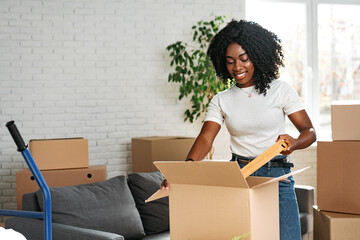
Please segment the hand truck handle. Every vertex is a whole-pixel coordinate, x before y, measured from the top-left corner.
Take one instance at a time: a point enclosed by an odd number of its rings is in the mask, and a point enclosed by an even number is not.
[[[6,127],[7,127],[10,133],[18,148],[17,150],[20,152],[24,151],[27,147],[27,146],[24,141],[21,135],[16,126],[14,121],[10,121],[6,123]]]

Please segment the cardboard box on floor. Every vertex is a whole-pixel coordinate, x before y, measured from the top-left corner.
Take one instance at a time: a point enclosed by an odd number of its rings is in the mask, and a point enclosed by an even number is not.
[[[105,164],[100,166],[90,166],[89,168],[75,169],[49,170],[42,170],[41,172],[46,182],[49,187],[59,187],[75,185],[97,182],[104,181],[106,180],[106,168]],[[39,190],[39,188],[34,177],[29,169],[21,169],[16,174],[16,183],[17,203],[17,207],[20,211],[22,208],[22,198],[23,194],[33,192]]]
[[[315,206],[314,211],[314,239],[317,240],[360,240],[360,215],[346,214],[322,211],[318,210]]]
[[[196,139],[191,137],[169,136],[154,136],[150,137],[144,137],[132,138],[132,172],[152,172],[157,170],[153,163],[155,161],[184,161],[187,155],[195,140]]]
[[[319,141],[317,144],[317,204],[320,210],[338,212],[357,214],[360,214],[360,193],[359,189],[360,183],[360,175],[358,171],[360,168],[360,163],[359,159],[360,153],[360,141]]]
[[[290,174],[277,178],[255,177],[250,176],[245,179],[237,162],[202,161],[196,162],[165,162],[153,162],[162,173],[170,184],[170,190],[160,190],[150,197],[147,201],[151,201],[169,195],[170,219],[170,236],[172,240],[197,239],[231,239],[251,232],[251,236],[245,239],[260,240],[279,240],[279,217],[278,182],[290,176]],[[305,170],[301,168],[298,172]]]
[[[34,139],[29,141],[29,150],[39,170],[69,169],[74,168],[89,168],[88,140],[81,138],[64,138],[62,139]]]
[[[331,108],[331,116],[332,138],[334,140],[360,140],[360,100],[353,100],[351,101],[336,101],[332,103]]]

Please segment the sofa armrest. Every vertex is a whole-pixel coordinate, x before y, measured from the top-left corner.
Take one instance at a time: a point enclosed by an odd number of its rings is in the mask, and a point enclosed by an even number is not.
[[[53,240],[69,240],[73,239],[82,240],[124,240],[123,236],[113,233],[89,229],[81,228],[63,224],[56,223],[52,223],[52,230]],[[5,227],[8,229],[12,229],[23,234],[27,240],[40,240],[44,239],[44,233],[43,220],[28,218],[15,217],[5,220]]]
[[[314,187],[310,186],[302,185],[295,185],[295,190],[299,208],[299,212],[302,213],[307,213],[311,214],[313,213],[314,197]]]

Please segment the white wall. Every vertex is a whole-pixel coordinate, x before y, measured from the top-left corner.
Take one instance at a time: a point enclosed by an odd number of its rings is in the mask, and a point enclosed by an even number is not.
[[[108,177],[128,173],[131,168],[131,137],[162,135],[172,135],[197,136],[201,126],[201,120],[194,124],[184,123],[183,113],[188,105],[187,101],[178,102],[178,87],[166,81],[171,70],[166,46],[178,40],[191,41],[191,26],[200,20],[210,20],[215,15],[226,15],[228,20],[232,18],[240,19],[244,17],[244,0],[218,1],[196,0],[59,0],[55,1],[35,0],[0,0],[0,134],[1,138],[0,151],[0,208],[16,209],[15,176],[16,171],[26,166],[21,154],[16,151],[16,147],[4,125],[7,121],[14,120],[26,141],[36,138],[53,138],[82,136],[89,140],[90,165],[107,164]]]
[[[200,20],[210,20],[213,15],[226,15],[228,20],[233,18],[240,19],[245,16],[244,0],[217,1],[201,0],[59,0],[55,1],[35,0],[0,0],[0,204],[0,208],[16,209],[15,173],[26,165],[5,127],[7,121],[14,120],[26,141],[37,138],[84,137],[89,140],[90,165],[107,165],[108,177],[122,174],[126,175],[131,169],[131,137],[162,135],[170,135],[197,136],[201,126],[201,120],[194,124],[184,123],[183,113],[188,105],[187,101],[177,101],[178,87],[166,81],[171,70],[166,46],[178,40],[191,41],[191,26]],[[227,131],[223,128],[216,140],[214,159],[230,159]],[[305,176],[303,183],[311,182]],[[302,159],[303,155],[299,155],[297,159]]]

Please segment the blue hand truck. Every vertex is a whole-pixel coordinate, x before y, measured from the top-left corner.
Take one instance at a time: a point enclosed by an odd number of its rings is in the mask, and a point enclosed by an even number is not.
[[[17,150],[21,153],[25,160],[27,164],[42,192],[44,205],[43,207],[44,211],[43,212],[29,211],[12,210],[0,209],[0,215],[9,216],[14,216],[30,218],[43,219],[44,221],[44,240],[52,240],[52,224],[51,197],[49,189],[30,152],[22,137],[17,128],[14,121],[9,121],[6,125],[11,135],[17,146]]]

